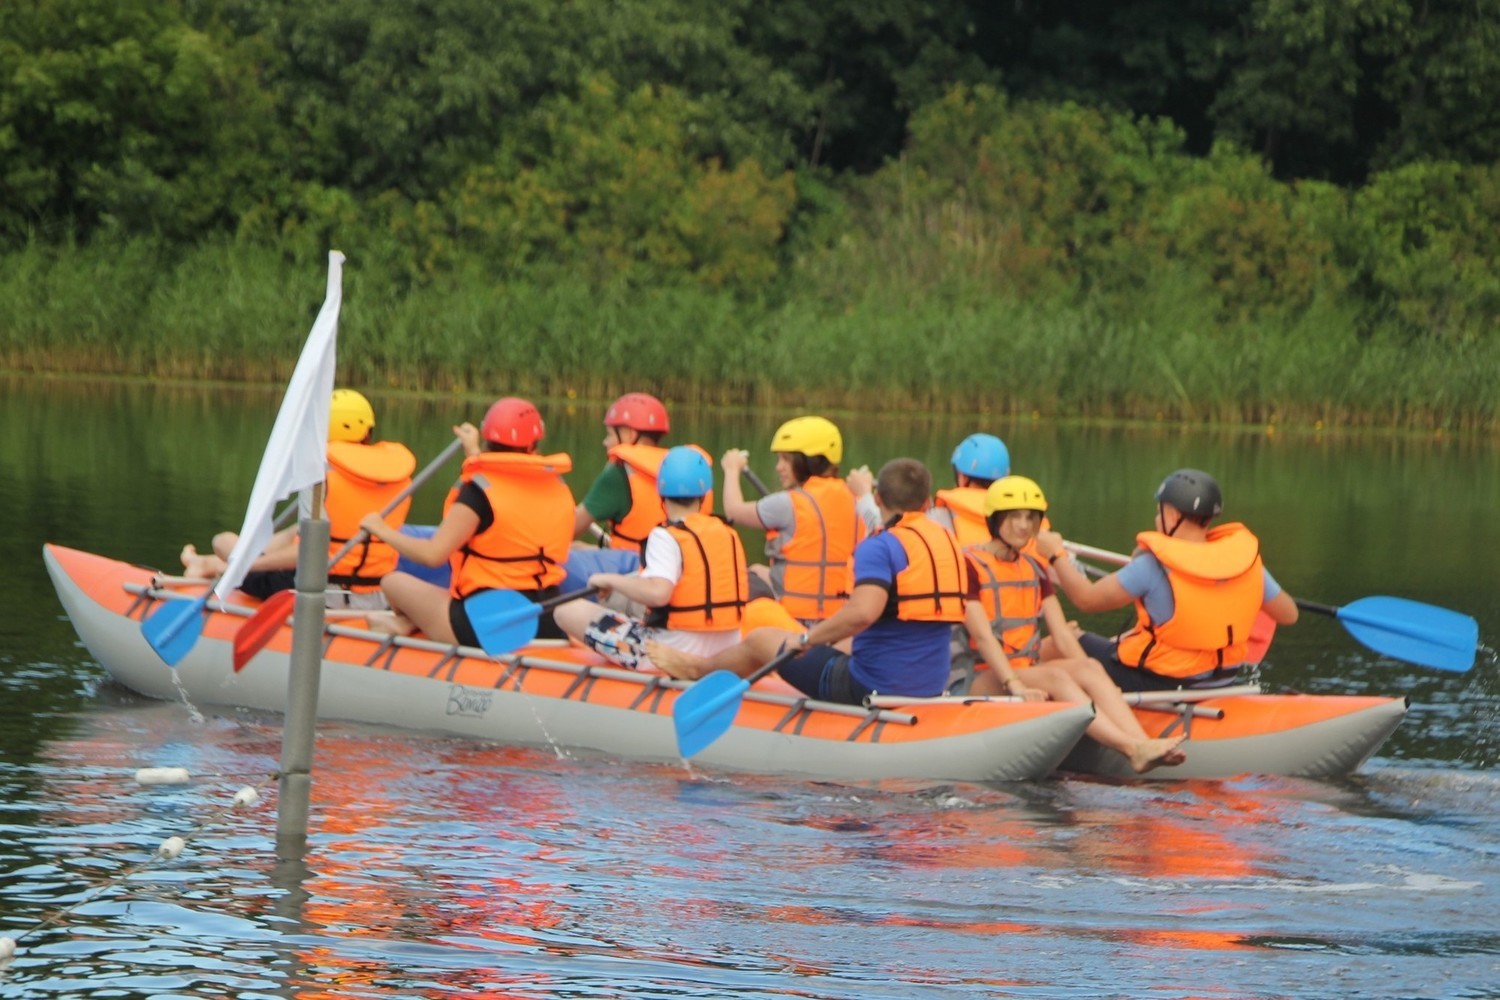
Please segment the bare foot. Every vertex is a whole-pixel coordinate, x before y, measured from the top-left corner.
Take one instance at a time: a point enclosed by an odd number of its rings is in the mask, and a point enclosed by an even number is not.
[[[1185,762],[1188,754],[1178,746],[1186,738],[1180,735],[1172,738],[1146,740],[1134,746],[1128,756],[1133,770],[1140,775],[1162,766],[1176,766]]]
[[[371,612],[366,615],[369,630],[399,636],[410,636],[415,630],[415,626],[409,619],[397,612],[388,611],[386,612]]]
[[[200,555],[193,544],[186,544],[180,555],[184,568],[183,576],[200,579],[213,579],[221,575],[225,567],[224,561],[215,555]]]
[[[680,680],[695,680],[703,674],[704,660],[686,652],[653,639],[644,643],[644,651],[653,665],[667,675]]]

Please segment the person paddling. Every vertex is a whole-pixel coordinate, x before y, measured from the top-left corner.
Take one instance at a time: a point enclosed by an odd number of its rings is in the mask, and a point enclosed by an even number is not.
[[[974,598],[966,610],[967,633],[988,669],[978,672],[968,693],[980,696],[1007,694],[1030,699],[1035,691],[1058,701],[1092,701],[1097,713],[1086,734],[1125,756],[1136,773],[1183,763],[1187,755],[1178,746],[1184,738],[1150,739],[1101,664],[1086,656],[1064,615],[1045,566],[1025,551],[1039,530],[1048,502],[1037,483],[1022,476],[1006,476],[995,481],[985,491],[983,509],[988,540],[964,547],[976,585]],[[1040,664],[1043,621],[1054,640],[1056,657]]]
[[[1156,491],[1155,530],[1139,533],[1137,552],[1125,567],[1093,582],[1065,554],[1063,537],[1047,530],[1038,535],[1038,551],[1053,567],[1063,591],[1081,612],[1104,612],[1134,603],[1138,619],[1133,627],[1113,640],[1087,632],[1079,639],[1084,652],[1101,662],[1117,685],[1127,691],[1220,686],[1233,683],[1246,656],[1252,625],[1260,609],[1279,625],[1291,625],[1298,620],[1298,604],[1279,585],[1262,563],[1258,539],[1241,523],[1209,526],[1222,511],[1222,494],[1216,481],[1202,470],[1179,469],[1165,478]]]
[[[536,452],[545,432],[542,417],[530,401],[508,396],[492,404],[478,429],[468,422],[452,428],[466,452],[460,478],[447,499],[442,520],[430,538],[407,537],[376,514],[367,515],[359,526],[417,564],[433,567],[450,562],[452,583],[446,589],[399,570],[381,580],[392,613],[370,617],[371,628],[402,635],[417,629],[436,641],[473,646],[481,644],[465,611],[464,598],[488,589],[510,589],[537,603],[558,595],[572,536],[574,500],[561,476],[572,469],[568,454],[541,455]],[[550,614],[540,616],[537,635],[543,638],[563,638]]]
[[[860,542],[853,555],[853,592],[839,610],[800,634],[777,628],[756,628],[741,643],[707,659],[657,644],[646,644],[655,666],[678,679],[695,679],[715,670],[729,670],[744,678],[787,651],[798,653],[779,667],[780,676],[807,695],[828,701],[861,705],[871,693],[923,697],[944,694],[949,673],[949,638],[953,625],[964,620],[969,581],[967,562],[954,536],[925,516],[931,489],[931,473],[916,459],[901,458],[885,463],[877,477],[873,493],[885,528]]]
[[[702,656],[711,656],[737,643],[749,589],[744,548],[737,533],[722,519],[701,509],[712,488],[712,468],[707,458],[696,448],[679,446],[667,451],[654,478],[665,508],[666,522],[649,530],[644,549],[644,565],[638,574],[599,572],[587,577],[587,586],[619,594],[651,610],[644,619],[613,612],[590,600],[569,601],[554,611],[555,620],[569,636],[627,668],[649,668],[651,664],[644,645],[650,641]]]
[[[417,461],[409,448],[397,442],[374,440],[375,412],[366,397],[353,389],[335,389],[331,397],[324,514],[330,525],[330,558],[342,552],[346,542],[357,534],[361,517],[383,508],[409,487]],[[364,539],[328,568],[329,606],[362,609],[382,609],[387,607],[379,584],[383,576],[397,567],[397,551],[378,539]],[[294,526],[275,533],[262,553],[253,562],[239,590],[260,600],[295,586],[299,529]],[[181,553],[185,576],[210,579],[220,576],[240,536],[228,531],[214,535],[211,555],[199,554],[191,543]],[[397,528],[404,523],[410,504],[409,498],[398,504],[388,517]]]
[[[740,478],[749,463],[747,451],[732,448],[720,458],[725,475],[723,506],[726,518],[733,524],[765,529],[768,533],[766,546],[769,568],[757,565],[750,570],[793,617],[806,625],[831,617],[845,602],[851,589],[847,563],[855,548],[879,522],[872,505],[867,514],[856,509],[860,498],[870,492],[869,470],[855,470],[846,481],[838,472],[844,448],[839,428],[824,417],[804,416],[785,422],[774,434],[770,449],[777,456],[776,471],[782,489],[754,501],[744,499]]]

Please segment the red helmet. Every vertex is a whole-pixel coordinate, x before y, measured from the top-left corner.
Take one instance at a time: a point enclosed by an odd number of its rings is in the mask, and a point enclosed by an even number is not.
[[[671,429],[665,405],[655,397],[646,393],[634,392],[620,396],[608,409],[604,419],[605,427],[624,427],[646,433],[665,434]]]
[[[529,401],[514,396],[498,399],[487,411],[481,426],[481,435],[486,441],[509,447],[525,448],[534,445],[543,438],[545,431],[543,420],[535,406]]]

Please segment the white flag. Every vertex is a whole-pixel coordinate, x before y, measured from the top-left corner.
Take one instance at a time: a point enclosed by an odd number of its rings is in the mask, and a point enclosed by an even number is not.
[[[326,474],[326,449],[336,362],[336,336],[342,297],[342,252],[330,251],[326,297],[297,363],[262,458],[237,543],[212,591],[221,601],[241,584],[253,560],[261,553],[272,537],[274,510],[279,501],[323,481]]]

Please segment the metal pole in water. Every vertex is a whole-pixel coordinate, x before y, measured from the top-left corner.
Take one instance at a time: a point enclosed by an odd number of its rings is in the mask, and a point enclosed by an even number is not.
[[[286,716],[284,726],[280,769],[277,826],[278,855],[300,856],[306,842],[309,813],[312,756],[315,739],[325,612],[329,542],[329,524],[323,516],[323,484],[314,487],[312,517],[301,520],[296,576],[296,588]]]

